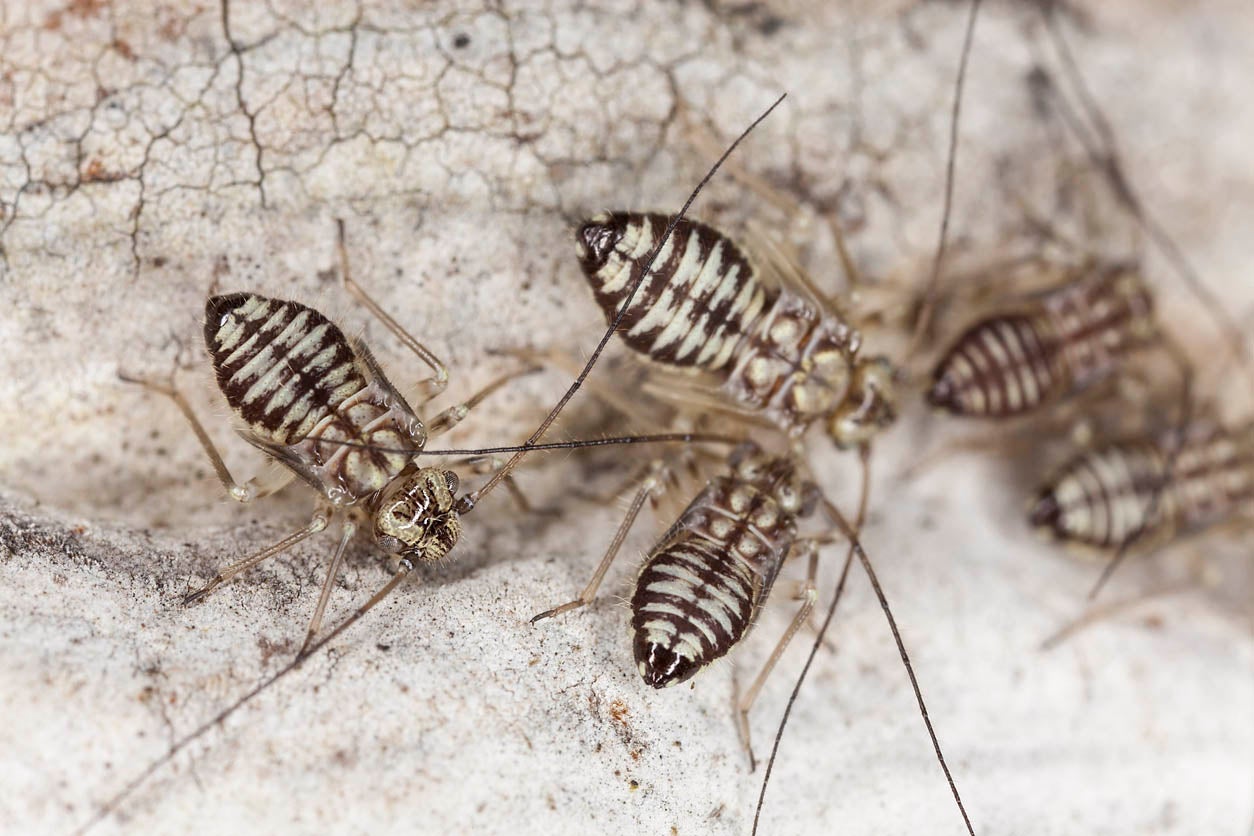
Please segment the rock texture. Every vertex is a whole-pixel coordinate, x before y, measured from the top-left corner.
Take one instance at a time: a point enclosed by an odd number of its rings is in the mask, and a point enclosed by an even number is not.
[[[238,476],[259,467],[207,383],[197,322],[207,292],[245,288],[313,303],[368,340],[398,385],[421,376],[413,357],[338,288],[333,219],[344,218],[357,279],[453,369],[450,397],[467,394],[517,362],[503,352],[531,348],[585,358],[602,325],[576,271],[568,227],[582,214],[606,207],[677,208],[719,147],[784,90],[790,98],[737,153],[736,164],[800,206],[795,224],[744,181],[720,175],[693,211],[735,227],[751,220],[787,236],[825,289],[843,284],[824,210],[841,221],[860,271],[900,291],[922,285],[940,217],[949,108],[966,12],[964,4],[694,3],[88,3],[0,5],[0,659],[0,830],[69,833],[177,740],[287,661],[298,647],[333,545],[331,535],[307,542],[190,609],[179,604],[188,585],[301,525],[310,497],[299,485],[247,508],[228,503],[174,405],[117,380],[117,372],[178,377]],[[596,606],[532,627],[529,616],[578,592],[621,514],[579,493],[612,488],[650,453],[551,455],[519,475],[542,514],[523,514],[501,491],[467,518],[465,539],[446,565],[423,571],[377,611],[157,771],[95,828],[99,832],[747,833],[762,769],[750,774],[730,714],[734,688],[754,674],[792,612],[785,586],[744,648],[687,687],[652,693],[634,673],[623,606],[632,569],[616,566]],[[916,479],[902,469],[951,435],[915,407],[875,454],[873,515],[865,536],[903,631],[943,744],[978,833],[1246,833],[1254,813],[1254,642],[1250,641],[1248,555],[1222,533],[1125,567],[1102,598],[1116,603],[1179,581],[1199,552],[1227,595],[1196,586],[1123,609],[1048,653],[1039,642],[1081,611],[1096,567],[1031,539],[1020,519],[1032,478],[985,452],[955,454]],[[1243,2],[1056,4],[1058,24],[1117,138],[1123,173],[1231,316],[1248,332],[1253,295],[1247,241],[1254,205],[1248,158],[1254,17]],[[1066,65],[1034,4],[991,4],[979,24],[963,113],[952,241],[958,264],[1021,251],[1045,218],[1082,250],[1141,258],[1176,334],[1205,361],[1200,386],[1234,417],[1251,413],[1238,366],[1222,363],[1215,323],[1074,141],[1056,104]],[[857,571],[785,737],[763,820],[765,833],[962,833],[878,605]],[[521,442],[570,379],[554,369],[496,394],[449,439],[460,444]],[[764,754],[804,652],[793,647],[751,718],[759,755]],[[370,594],[387,571],[366,546],[351,552],[331,617]],[[814,437],[810,462],[828,489],[845,497],[857,469]],[[596,411],[577,402],[559,435],[593,426]],[[661,513],[630,541],[628,562],[666,522]],[[830,596],[834,551],[820,595]]]

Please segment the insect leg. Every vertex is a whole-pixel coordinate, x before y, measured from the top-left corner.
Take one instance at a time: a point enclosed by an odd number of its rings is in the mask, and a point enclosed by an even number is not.
[[[794,556],[806,555],[809,560],[809,568],[806,579],[797,596],[801,601],[801,605],[752,684],[737,700],[736,711],[737,728],[749,759],[751,772],[757,768],[752,746],[748,715],[764,684],[792,639],[807,620],[817,600],[817,589],[816,585],[818,540],[810,539],[794,544]]]
[[[596,592],[611,564],[617,555],[624,540],[646,501],[659,495],[664,489],[664,484],[668,475],[668,469],[664,462],[657,460],[649,466],[647,473],[622,522],[595,573],[578,598],[538,614],[530,620],[533,624],[539,621],[586,605],[594,599]]]
[[[320,596],[308,629],[306,638],[298,654],[303,656],[312,644],[321,624],[324,613],[347,547],[357,530],[357,523],[350,519],[344,522],[342,530],[342,537],[333,556]]]
[[[429,435],[434,436],[447,431],[462,421],[472,409],[497,390],[510,381],[533,373],[540,370],[539,366],[531,365],[499,377],[488,384],[479,391],[463,402],[447,408],[427,422]]]
[[[175,403],[186,418],[207,456],[216,474],[229,496],[234,500],[245,503],[273,491],[259,491],[255,480],[250,480],[242,485],[235,481],[214,444],[188,402],[172,383],[167,384],[131,376],[119,371],[118,376],[122,381],[139,385],[170,398]]]
[[[188,605],[198,602],[219,586],[241,573],[255,566],[266,559],[282,552],[299,542],[325,529],[329,523],[331,514],[328,508],[320,506],[314,513],[310,522],[304,527],[274,544],[256,553],[223,568],[217,574],[207,585],[185,596],[183,604]]]
[[[434,354],[411,335],[373,299],[366,292],[351,276],[345,241],[344,222],[337,219],[338,239],[338,247],[341,261],[342,282],[349,293],[378,319],[410,350],[432,369],[433,376],[419,382],[419,403],[423,403],[444,391],[447,387],[449,377],[447,368]]]

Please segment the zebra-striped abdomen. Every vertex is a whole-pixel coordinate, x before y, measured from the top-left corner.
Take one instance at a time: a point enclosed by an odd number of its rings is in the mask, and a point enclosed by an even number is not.
[[[632,600],[635,659],[643,679],[656,689],[681,682],[726,653],[743,638],[795,539],[795,514],[764,489],[768,482],[724,477],[714,481],[690,504],[666,539],[653,551],[641,570]],[[785,478],[793,475],[790,466]]]
[[[1067,391],[1068,381],[1060,355],[1059,343],[1044,317],[1019,314],[994,316],[976,323],[960,336],[937,364],[927,398],[931,404],[957,415],[1000,418],[1026,413]]]
[[[1151,542],[1186,530],[1197,529],[1254,509],[1254,446],[1222,431],[1191,438],[1179,449],[1167,475],[1169,447],[1166,441],[1133,441],[1114,443],[1076,457],[1041,491],[1031,511],[1032,524],[1049,529],[1059,539],[1114,550],[1139,531],[1138,539]],[[1159,494],[1155,514],[1149,517],[1156,490]]]
[[[407,465],[411,452],[422,448],[426,432],[365,351],[349,342],[337,326],[315,310],[298,303],[241,293],[209,298],[206,305],[205,338],[220,389],[246,427],[245,438],[289,466],[335,502],[347,504],[381,489]],[[348,446],[340,442],[389,448],[392,452]]]
[[[619,334],[631,348],[661,363],[724,373],[744,335],[752,331],[758,318],[771,307],[778,292],[761,284],[748,257],[728,238],[707,225],[683,219],[676,226],[629,305]],[[662,214],[617,212],[598,215],[580,227],[576,236],[581,267],[607,319],[612,321],[667,227],[670,218]]]
[[[641,674],[647,683],[658,688],[684,681],[715,659],[723,655],[743,637],[751,621],[754,601],[752,574],[748,567],[720,557],[717,545],[697,541],[672,544],[650,558],[641,570],[632,602],[635,658]]]
[[[1113,373],[1123,354],[1151,342],[1155,332],[1151,297],[1138,276],[1124,268],[1116,267],[1094,272],[1043,293],[1033,300],[1031,311],[995,315],[974,324],[963,333],[937,364],[927,397],[930,403],[958,415],[1000,418],[1027,413],[1052,400],[1072,394]]]

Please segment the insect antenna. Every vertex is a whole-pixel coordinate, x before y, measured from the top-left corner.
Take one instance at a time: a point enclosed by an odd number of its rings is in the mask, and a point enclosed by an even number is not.
[[[864,523],[869,496],[869,445],[860,446],[862,479],[858,510],[853,525],[849,524],[832,504],[824,499],[824,505],[851,541],[832,600],[803,667],[795,683],[776,731],[755,810],[752,833],[757,836],[767,789],[785,729],[793,707],[839,605],[854,556],[858,557],[870,580],[888,621],[909,678],[933,747],[968,832],[974,836],[974,830],[934,731],[914,672],[885,596],[857,535]],[[956,173],[958,127],[969,59],[982,0],[972,0],[964,33],[951,110],[943,209],[936,248],[922,306],[912,332],[905,355],[907,361],[914,356],[928,330],[935,309],[936,295],[947,245]]]
[[[1120,161],[1112,128],[1100,105],[1086,84],[1078,63],[1063,32],[1052,4],[1042,4],[1041,10],[1050,39],[1059,57],[1064,73],[1079,103],[1080,110],[1087,116],[1098,136],[1096,140],[1087,134],[1079,120],[1062,101],[1056,101],[1065,124],[1081,144],[1090,158],[1105,175],[1113,192],[1170,263],[1177,274],[1225,334],[1231,352],[1246,370],[1246,386],[1254,394],[1254,351],[1246,341],[1239,323],[1212,290],[1208,288],[1169,233],[1147,209],[1136,193]]]
[[[524,451],[542,451],[591,448],[606,446],[659,443],[706,443],[735,445],[744,440],[735,436],[707,433],[689,433],[673,432],[667,433],[635,435],[536,443],[531,445],[521,444],[479,448],[426,449],[415,451],[341,439],[327,439],[318,443],[328,446],[340,446],[382,453],[393,453],[415,456],[439,456],[443,457],[462,456],[477,456]]]
[[[914,356],[928,330],[935,311],[936,293],[940,280],[944,256],[947,248],[956,173],[958,137],[958,127],[970,53],[972,49],[976,24],[982,0],[972,0],[969,12],[954,90],[950,121],[949,144],[947,157],[943,209],[936,248],[922,306],[912,332],[905,356],[907,362]]]
[[[756,836],[767,790],[781,743],[784,730],[790,717],[792,709],[835,614],[843,593],[854,555],[852,543],[844,561],[833,598],[803,667],[793,687],[775,734],[755,810],[752,833]],[[859,531],[864,522],[869,498],[869,468],[864,466],[857,513],[854,524]],[[862,449],[865,464],[868,448],[864,445]]]
[[[149,764],[143,771],[107,800],[85,824],[73,832],[78,836],[85,833],[108,816],[152,775],[163,766],[169,763],[191,744],[216,726],[222,723],[237,711],[281,679],[300,667],[307,659],[357,621],[369,610],[394,590],[413,568],[406,560],[402,560],[402,568],[379,590],[367,601],[335,627],[278,670],[262,680],[251,689],[192,731],[175,741],[164,754]]]
[[[877,576],[857,536],[857,530],[849,525],[837,508],[824,498],[822,502],[832,520],[842,527],[850,540],[852,549],[858,558],[871,583],[888,623],[907,674],[935,753],[969,834],[974,836],[974,830],[958,791],[955,781],[943,755],[938,738],[932,724],[915,674],[899,630]]]
[[[884,593],[856,534],[865,520],[870,489],[869,444],[860,447],[863,474],[856,518],[851,526],[827,500],[824,504],[849,539],[849,546],[830,605],[794,685],[777,728],[754,812],[752,832],[756,835],[779,748],[794,706],[835,615],[855,554],[859,558],[883,609],[907,672],[934,750],[968,833],[975,833],[940,746],[901,637]],[[912,358],[926,335],[935,310],[935,299],[948,243],[949,225],[953,212],[954,181],[957,177],[958,151],[958,121],[962,114],[962,97],[967,84],[967,69],[974,41],[982,0],[972,0],[968,13],[957,77],[954,81],[953,102],[949,116],[949,148],[946,161],[946,183],[937,241],[923,301],[905,352],[905,358]]]
[[[757,832],[767,784],[786,722],[801,686],[813,660],[824,640],[826,631],[834,615],[842,593],[852,557],[857,557],[871,584],[890,627],[898,652],[907,674],[935,753],[961,815],[968,833],[974,836],[974,830],[950,770],[946,762],[903,640],[877,576],[861,544],[858,534],[865,517],[869,493],[869,445],[863,445],[860,449],[861,454],[862,482],[857,516],[853,524],[849,523],[841,512],[826,497],[819,499],[830,520],[838,526],[849,541],[850,547],[832,603],[812,646],[810,655],[795,685],[777,732],[755,813],[753,833]]]

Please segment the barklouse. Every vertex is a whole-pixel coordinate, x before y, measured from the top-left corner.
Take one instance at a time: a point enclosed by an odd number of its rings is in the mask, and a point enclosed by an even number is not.
[[[836,445],[847,448],[867,441],[895,419],[893,368],[885,357],[860,357],[861,335],[842,312],[815,290],[804,273],[774,252],[756,258],[721,231],[697,221],[680,220],[646,276],[645,261],[672,219],[663,213],[602,212],[579,226],[576,237],[579,262],[596,300],[609,319],[624,305],[629,288],[640,287],[625,308],[620,335],[632,350],[666,367],[709,375],[711,401],[722,408],[762,417],[794,437],[819,420]],[[685,398],[701,397],[699,381],[688,380],[682,388]]]
[[[1073,457],[1041,489],[1028,514],[1033,525],[1050,533],[1057,539],[1106,550],[1124,549],[1133,544],[1150,546],[1233,519],[1254,520],[1254,425],[1233,432],[1211,424],[1195,423],[1181,434],[1177,431],[1107,443]]]
[[[348,337],[320,312],[298,302],[273,299],[252,292],[210,296],[205,307],[204,337],[218,386],[239,422],[241,436],[316,489],[321,495],[309,524],[276,543],[221,569],[207,585],[185,596],[185,603],[194,603],[234,577],[328,527],[334,517],[342,517],[342,531],[300,653],[305,654],[316,636],[347,546],[363,526],[383,552],[400,557],[397,579],[418,564],[438,561],[455,545],[461,530],[460,517],[470,506],[457,498],[458,476],[451,470],[415,464],[428,439],[457,425],[476,404],[518,373],[495,380],[477,394],[424,422],[389,381],[363,342]],[[445,366],[374,302],[350,276],[342,223],[338,233],[343,285],[433,371],[419,386],[423,404],[445,390],[449,378]],[[230,497],[246,503],[264,494],[253,482],[241,484],[234,479],[185,398],[174,386],[123,376],[172,398],[186,417]]]
[[[986,317],[969,326],[942,355],[935,368],[926,398],[931,404],[961,417],[1003,418],[1028,414],[1085,390],[1115,373],[1131,351],[1149,346],[1158,337],[1151,296],[1141,277],[1130,268],[1117,265],[1095,269]]]
[[[816,556],[820,539],[798,539],[797,521],[811,514],[820,498],[816,487],[802,478],[793,459],[769,454],[747,441],[728,458],[726,471],[710,480],[653,548],[640,569],[631,601],[634,656],[638,670],[645,683],[657,689],[684,682],[737,645],[745,636],[770,593],[784,561],[794,555]],[[534,616],[532,623],[589,604],[645,503],[658,497],[672,476],[665,462],[653,462],[591,581],[578,598]],[[809,614],[816,599],[815,575],[818,561],[810,559],[810,575],[799,595],[802,605],[759,676],[742,697],[737,708],[738,726],[750,754],[747,712],[783,650]]]

